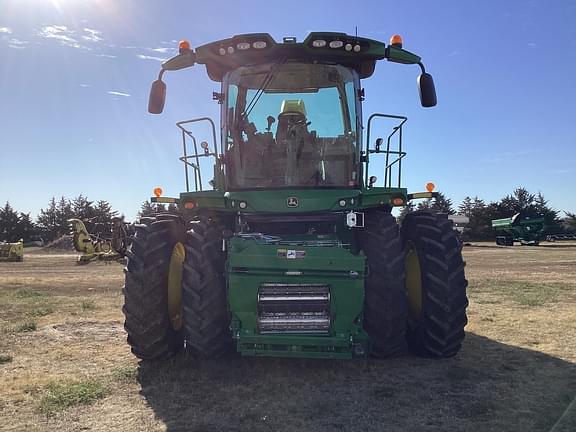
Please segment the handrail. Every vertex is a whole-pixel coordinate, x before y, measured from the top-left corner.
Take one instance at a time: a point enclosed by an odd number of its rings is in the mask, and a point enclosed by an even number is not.
[[[216,129],[213,120],[207,117],[198,118],[177,122],[176,125],[182,132],[183,156],[178,159],[183,162],[185,167],[186,191],[190,192],[188,168],[190,165],[194,170],[194,179],[196,191],[203,191],[200,163],[200,157],[214,157],[218,164],[218,159],[216,135]],[[212,130],[213,144],[213,151],[210,151],[210,146],[208,146],[208,150],[201,153],[198,152],[197,141],[195,137],[184,125],[194,123],[201,122],[206,120],[210,125]],[[194,154],[188,155],[186,141],[186,136],[193,140]],[[196,160],[196,164],[189,162],[190,157]]]
[[[365,180],[365,185],[369,185],[369,164],[370,154],[375,153],[385,153],[386,155],[384,173],[384,187],[392,187],[392,167],[397,164],[398,168],[398,182],[397,187],[400,187],[401,183],[401,171],[402,159],[407,155],[402,149],[402,128],[408,117],[376,113],[374,113],[369,117],[367,125],[367,132],[365,160],[366,161]],[[386,151],[381,151],[378,149],[370,149],[370,140],[372,121],[377,118],[383,118],[401,120],[398,125],[394,126],[391,133],[387,137]],[[398,133],[398,150],[391,150],[392,138]],[[396,159],[390,162],[390,155],[397,155]]]

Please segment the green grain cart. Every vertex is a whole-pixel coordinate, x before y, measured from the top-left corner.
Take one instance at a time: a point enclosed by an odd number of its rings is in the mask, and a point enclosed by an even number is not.
[[[299,43],[292,37],[276,43],[269,34],[244,34],[191,49],[186,40],[180,43],[180,54],[164,63],[158,80],[153,83],[149,103],[150,113],[161,113],[167,89],[161,77],[166,72],[204,64],[209,77],[222,86],[213,96],[221,109],[219,146],[215,124],[207,117],[180,122],[187,189],[176,199],[156,193],[155,202],[177,204],[180,214],[141,219],[129,251],[125,285],[125,326],[133,353],[141,359],[158,359],[185,348],[201,358],[211,358],[233,350],[249,356],[344,358],[369,355],[385,357],[401,353],[407,346],[423,356],[446,357],[457,354],[463,340],[467,305],[466,282],[460,244],[446,216],[422,211],[412,212],[399,227],[391,211],[412,199],[433,197],[433,191],[409,194],[400,184],[403,157],[402,130],[406,117],[372,114],[364,127],[362,116],[363,89],[360,81],[373,75],[377,60],[420,66],[422,73],[418,79],[422,105],[429,108],[437,103],[434,85],[418,56],[403,49],[397,36],[389,44],[345,34],[315,32]],[[369,163],[378,156],[384,171],[380,187],[369,171]],[[203,187],[201,167],[213,160],[213,175],[210,191]],[[396,122],[384,138],[375,139],[375,129],[386,121]],[[203,123],[212,139],[198,143],[194,130]],[[195,191],[189,191],[190,176],[194,179]]]
[[[547,228],[545,218],[542,216],[531,217],[520,212],[509,218],[497,219],[491,221],[492,228],[499,234],[496,238],[496,244],[503,246],[513,246],[515,241],[519,242],[523,245],[534,246],[538,246],[541,240],[543,240],[547,237],[543,234]]]

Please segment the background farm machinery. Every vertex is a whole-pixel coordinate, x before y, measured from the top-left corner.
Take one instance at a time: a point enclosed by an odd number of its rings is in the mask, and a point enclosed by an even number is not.
[[[85,221],[91,226],[92,233],[88,231],[84,222],[79,219],[69,219],[69,224],[75,250],[80,254],[77,259],[78,264],[86,264],[93,260],[112,261],[124,258],[130,243],[130,238],[133,230],[131,225],[124,222],[123,218],[113,218],[111,224],[103,224],[93,223],[89,220]]]
[[[536,246],[548,237],[544,234],[547,228],[545,217],[539,215],[532,217],[524,214],[520,212],[509,218],[497,219],[491,221],[492,227],[497,233],[496,244],[503,246],[513,246],[515,240],[523,245]]]
[[[10,243],[0,242],[0,262],[7,261],[23,261],[24,251],[24,245],[23,240],[18,241],[20,242]]]

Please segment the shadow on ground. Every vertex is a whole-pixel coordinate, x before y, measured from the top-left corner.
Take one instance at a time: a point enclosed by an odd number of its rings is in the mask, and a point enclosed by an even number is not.
[[[468,334],[463,351],[455,358],[437,361],[408,356],[389,360],[360,359],[348,361],[251,358],[232,357],[208,362],[198,362],[183,355],[163,363],[141,363],[138,376],[142,394],[159,419],[165,423],[168,431],[444,431],[549,431],[563,414],[576,393],[576,365],[541,353],[502,344],[474,334]],[[556,428],[555,432],[576,431],[576,418],[570,412]]]
[[[541,243],[537,246],[533,246],[523,245],[517,244],[513,246],[502,246],[494,244],[477,244],[466,242],[464,242],[464,247],[467,249],[483,248],[504,250],[511,249],[529,250],[532,249],[537,250],[537,248],[565,249],[576,249],[576,244],[573,243],[569,244],[558,244],[557,242],[549,244],[543,244]]]

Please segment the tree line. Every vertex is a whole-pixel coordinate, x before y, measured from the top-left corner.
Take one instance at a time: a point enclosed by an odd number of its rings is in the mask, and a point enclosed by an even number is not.
[[[401,220],[409,213],[416,210],[429,210],[454,215],[468,216],[469,222],[463,233],[463,237],[467,240],[490,240],[495,238],[495,233],[491,226],[491,220],[511,217],[515,214],[520,212],[529,217],[544,217],[547,228],[546,234],[559,233],[576,230],[576,214],[565,212],[565,218],[560,218],[560,212],[550,207],[542,193],[533,194],[523,187],[518,187],[510,194],[505,196],[498,201],[488,203],[476,196],[472,197],[467,196],[455,210],[451,200],[441,193],[435,198],[422,201],[417,204],[411,202],[403,208],[399,217]]]
[[[42,208],[35,222],[28,213],[18,212],[7,202],[0,210],[0,241],[15,242],[22,238],[25,242],[42,238],[46,243],[69,233],[68,219],[77,218],[88,222],[96,233],[104,233],[109,232],[113,218],[118,216],[118,212],[112,209],[111,205],[106,200],[92,201],[81,194],[72,200],[62,197],[58,201],[53,196],[46,208]]]
[[[30,213],[18,212],[7,202],[0,210],[0,241],[16,242],[22,239],[26,242],[41,239],[45,242],[49,242],[69,233],[68,220],[74,218],[82,220],[91,234],[107,237],[111,232],[113,218],[118,217],[119,213],[105,200],[92,201],[80,193],[79,196],[71,200],[63,196],[58,200],[53,196],[47,207],[41,209],[39,214],[35,221],[31,218]],[[159,212],[170,212],[177,214],[178,210],[175,205],[171,204],[167,207],[146,201],[142,205],[138,217],[155,215]]]

